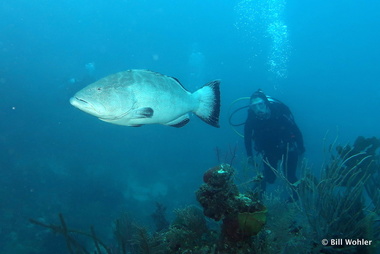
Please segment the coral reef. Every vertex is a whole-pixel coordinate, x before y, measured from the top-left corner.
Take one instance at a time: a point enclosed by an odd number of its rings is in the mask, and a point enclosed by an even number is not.
[[[257,234],[261,230],[265,223],[267,210],[260,201],[257,200],[254,194],[250,193],[244,194],[240,193],[237,187],[233,181],[234,169],[228,164],[222,164],[212,168],[205,172],[203,177],[204,183],[196,192],[197,199],[202,206],[203,207],[205,216],[213,219],[216,221],[222,220],[222,238],[226,238],[227,241],[232,242],[249,241],[250,237]]]
[[[154,213],[153,212],[152,217],[156,227],[156,231],[159,231],[157,232],[164,230],[168,228],[170,224],[168,220],[167,220],[165,216],[166,208],[163,204],[156,202],[156,209]]]
[[[300,213],[307,217],[307,224],[311,230],[311,239],[317,239],[313,245],[313,250],[317,252],[328,253],[371,253],[377,244],[370,246],[363,246],[321,245],[319,239],[368,239],[376,242],[379,238],[372,232],[379,232],[379,227],[375,222],[373,215],[379,205],[378,200],[372,199],[373,207],[366,205],[364,191],[365,187],[373,178],[375,172],[379,171],[379,165],[376,161],[376,157],[375,153],[380,144],[376,138],[366,139],[362,137],[358,137],[353,148],[348,145],[343,147],[339,146],[336,148],[337,154],[333,154],[333,146],[330,147],[331,160],[321,169],[321,175],[319,180],[313,175],[311,170],[305,165],[303,169],[303,176],[300,181],[294,184],[289,183],[284,175],[281,174],[281,170],[272,169],[287,185],[289,189],[289,193],[296,193],[300,200],[296,203]]]
[[[55,233],[62,234],[66,241],[66,245],[68,250],[70,254],[83,253],[90,253],[86,249],[85,245],[79,242],[73,235],[75,234],[84,236],[90,238],[93,242],[96,252],[100,254],[103,253],[101,249],[105,251],[105,253],[110,254],[112,253],[110,248],[104,243],[96,236],[94,228],[91,225],[90,229],[90,233],[78,230],[69,229],[66,224],[66,223],[62,214],[59,214],[59,217],[61,225],[57,225],[47,224],[30,218],[30,222],[37,225],[47,228],[51,229]]]
[[[363,176],[367,174],[371,174],[375,173],[378,166],[375,162],[377,149],[380,147],[380,140],[375,137],[370,138],[366,138],[359,136],[355,141],[353,147],[349,145],[341,146],[336,146],[337,156],[340,158],[335,158],[333,154],[332,159],[334,161],[341,160],[343,165],[342,165],[340,174],[342,177],[339,184],[343,186],[350,186],[354,182],[360,181]],[[329,165],[326,170],[330,170]],[[350,171],[346,173],[347,169]],[[353,177],[354,173],[356,175]]]
[[[317,178],[305,163],[302,167],[302,178],[295,184],[288,182],[281,169],[271,168],[283,182],[274,192],[264,193],[263,198],[259,201],[256,194],[248,191],[242,193],[234,181],[235,171],[229,164],[221,164],[206,171],[203,176],[203,183],[196,192],[196,197],[203,209],[193,206],[174,210],[175,218],[170,222],[165,218],[166,207],[162,204],[156,203],[152,217],[157,230],[153,230],[137,225],[129,214],[124,213],[114,222],[113,233],[114,238],[102,241],[92,226],[88,232],[72,229],[68,225],[61,214],[58,225],[46,223],[44,219],[38,220],[29,220],[34,224],[47,228],[57,234],[62,235],[69,253],[128,254],[211,254],[310,253],[374,253],[380,242],[380,227],[378,218],[380,209],[380,187],[379,158],[377,154],[380,143],[378,139],[359,137],[352,146],[331,147],[328,154],[330,159],[321,169],[321,176]],[[371,246],[321,244],[321,239],[364,239],[374,241]],[[289,194],[295,194],[297,198],[293,200],[287,200]]]
[[[189,206],[183,209],[176,209],[175,211],[176,217],[170,227],[168,231],[164,232],[162,236],[166,243],[168,247],[168,253],[209,253],[204,251],[212,249],[216,238],[214,233],[207,228],[206,221],[200,209],[194,206]]]
[[[105,243],[96,236],[95,231],[91,226],[89,232],[68,228],[62,214],[59,215],[60,221],[60,225],[48,224],[34,219],[30,219],[31,223],[50,229],[52,232],[63,235],[69,253],[83,254],[87,253],[108,254],[163,254],[174,253],[178,254],[185,253],[198,253],[200,254],[215,253],[215,247],[217,240],[217,236],[214,232],[209,230],[206,225],[206,221],[200,209],[194,206],[189,206],[183,209],[176,209],[176,217],[170,227],[165,230],[161,230],[160,232],[152,233],[144,227],[137,225],[127,213],[123,213],[114,223],[114,237],[116,244],[113,242],[109,244]],[[80,242],[78,236],[84,236]]]
[[[131,217],[128,213],[122,213],[119,218],[117,218],[114,222],[114,227],[113,229],[114,237],[117,243],[118,248],[122,254],[126,253],[132,249],[134,249],[133,242],[133,236],[135,232],[136,227]]]
[[[266,224],[264,230],[261,231],[259,235],[254,238],[254,243],[255,253],[310,253],[313,248],[312,235],[310,227],[307,222],[305,215],[299,212],[296,203],[289,202],[285,202],[281,197],[283,193],[283,190],[278,188],[272,192],[264,195],[263,198],[268,211]]]

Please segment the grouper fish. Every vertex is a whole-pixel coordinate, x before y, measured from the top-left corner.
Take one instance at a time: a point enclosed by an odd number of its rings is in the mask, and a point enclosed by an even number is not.
[[[70,103],[74,106],[83,111],[99,118],[100,120],[114,124],[135,127],[148,124],[159,124],[177,127],[181,127],[187,124],[190,120],[189,113],[192,112],[205,122],[215,127],[219,127],[220,99],[219,80],[211,81],[195,92],[191,93],[184,88],[176,78],[171,77],[155,72],[147,70],[132,69],[107,76],[91,84],[79,91],[70,99]]]

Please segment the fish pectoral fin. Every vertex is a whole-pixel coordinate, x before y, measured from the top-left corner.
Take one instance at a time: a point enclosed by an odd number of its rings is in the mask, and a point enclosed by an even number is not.
[[[165,124],[166,125],[173,127],[179,128],[184,126],[190,121],[189,116],[190,115],[186,114],[184,115],[183,115],[176,119]]]
[[[153,116],[154,112],[155,111],[151,108],[149,107],[145,107],[143,108],[139,108],[134,110],[133,113],[133,118],[151,118]]]

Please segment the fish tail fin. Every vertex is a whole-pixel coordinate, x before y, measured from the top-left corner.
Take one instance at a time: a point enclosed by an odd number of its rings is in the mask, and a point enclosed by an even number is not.
[[[192,94],[196,97],[199,102],[199,106],[194,112],[199,118],[208,124],[215,127],[219,128],[220,103],[220,90],[219,86],[220,84],[220,80],[216,80],[208,83],[198,90]]]

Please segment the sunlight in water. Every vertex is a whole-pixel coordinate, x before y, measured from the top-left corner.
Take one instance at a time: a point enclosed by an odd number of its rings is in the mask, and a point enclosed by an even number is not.
[[[235,27],[240,30],[249,42],[252,43],[253,58],[262,53],[263,49],[267,48],[268,52],[266,53],[268,70],[276,79],[283,79],[287,77],[287,66],[291,51],[290,43],[288,33],[288,28],[284,21],[283,16],[286,0],[265,0],[261,1],[253,0],[241,0],[235,7],[236,18]],[[263,42],[267,43],[267,39],[269,39],[269,47],[262,45]]]

